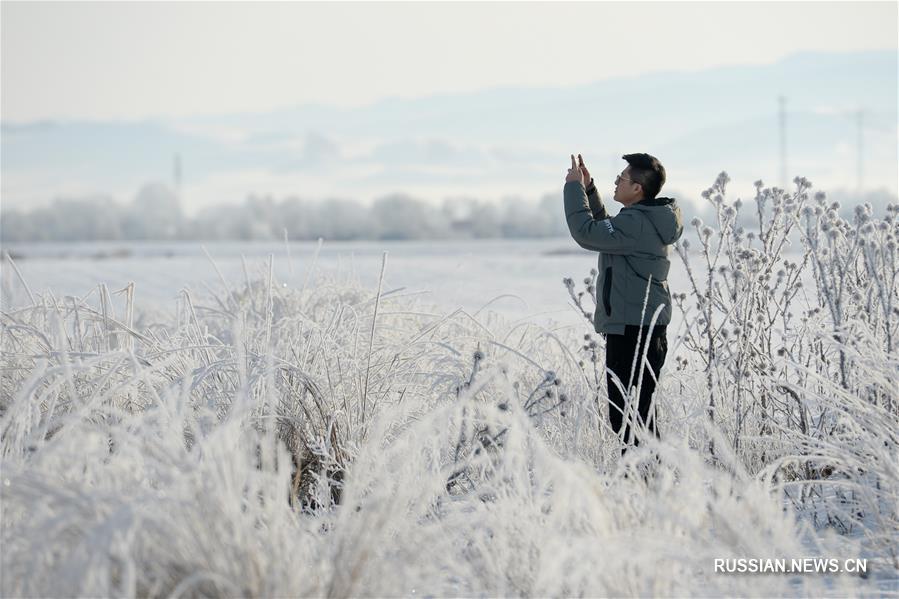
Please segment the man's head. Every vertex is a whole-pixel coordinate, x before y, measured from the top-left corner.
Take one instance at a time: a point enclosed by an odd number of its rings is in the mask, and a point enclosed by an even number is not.
[[[614,200],[624,205],[629,206],[642,200],[655,198],[666,181],[666,171],[657,158],[645,153],[635,153],[622,156],[629,164],[616,179]]]

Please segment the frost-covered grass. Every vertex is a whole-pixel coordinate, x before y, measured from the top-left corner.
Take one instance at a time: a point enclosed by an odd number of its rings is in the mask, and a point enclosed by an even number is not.
[[[726,200],[727,176],[724,172],[704,195],[715,207],[717,221],[712,227],[693,222],[699,242],[699,267],[692,267],[686,240],[677,248],[690,273],[692,293],[680,293],[678,303],[685,312],[693,302],[698,317],[691,320],[684,342],[692,358],[699,357],[704,383],[697,390],[705,404],[707,416],[728,438],[727,446],[750,471],[771,481],[818,526],[827,525],[843,533],[856,533],[865,539],[865,549],[899,570],[899,359],[896,352],[899,329],[899,266],[897,205],[889,205],[883,219],[875,218],[870,205],[856,206],[852,223],[838,216],[840,206],[820,192],[809,198],[811,182],[797,177],[793,193],[757,184],[752,208]],[[741,210],[752,210],[755,222],[751,233],[737,226]],[[782,255],[791,243],[802,247],[802,261],[792,262]],[[717,455],[715,443],[709,443],[709,454]],[[690,369],[690,357],[680,363]]]
[[[778,201],[779,213],[760,211],[761,231],[753,241],[736,229],[721,177],[709,194],[721,217],[715,228],[696,223],[699,253],[678,248],[692,272],[694,289],[673,290],[689,324],[672,342],[657,392],[663,441],[619,460],[619,442],[607,425],[601,336],[549,331],[532,323],[510,323],[492,314],[440,313],[410,294],[315,276],[298,288],[284,288],[273,278],[222,283],[229,290],[201,301],[182,293],[173,319],[141,320],[129,295],[118,306],[104,287],[87,300],[33,295],[28,304],[2,308],[0,427],[2,455],[2,595],[7,596],[352,596],[843,595],[882,592],[899,574],[895,545],[899,534],[899,413],[894,209],[879,222],[862,209],[855,230],[807,198],[804,182],[792,196],[759,187],[759,203]],[[869,557],[869,576],[715,574],[714,558]],[[796,233],[808,251],[802,263],[783,266],[779,251]],[[795,291],[803,272],[817,282],[817,290]],[[16,276],[8,261],[3,276]]]

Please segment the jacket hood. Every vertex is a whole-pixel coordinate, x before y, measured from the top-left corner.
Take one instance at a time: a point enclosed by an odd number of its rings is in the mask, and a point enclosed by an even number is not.
[[[683,232],[682,216],[681,211],[674,198],[664,197],[657,197],[633,204],[631,208],[641,211],[649,220],[665,245],[674,244],[681,236]]]

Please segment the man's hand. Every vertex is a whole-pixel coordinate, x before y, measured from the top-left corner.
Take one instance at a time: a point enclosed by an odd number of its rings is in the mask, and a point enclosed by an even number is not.
[[[585,182],[583,173],[580,167],[576,163],[574,155],[572,153],[571,158],[571,168],[569,168],[568,173],[566,177],[566,182],[572,182],[576,181],[579,182],[583,185]]]
[[[578,159],[579,167],[583,175],[583,183],[587,186],[591,183],[592,178],[589,172],[584,163],[582,156],[578,153]]]

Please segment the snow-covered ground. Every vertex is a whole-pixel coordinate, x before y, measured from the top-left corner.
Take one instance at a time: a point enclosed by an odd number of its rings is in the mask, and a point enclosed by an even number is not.
[[[58,297],[65,295],[84,296],[102,282],[113,292],[134,281],[136,298],[140,307],[168,307],[184,287],[196,294],[207,294],[208,288],[220,293],[223,286],[210,257],[230,286],[244,283],[244,260],[251,279],[267,274],[270,254],[273,258],[275,276],[282,285],[301,289],[314,262],[318,271],[341,281],[353,281],[372,288],[379,280],[383,251],[388,253],[383,289],[404,288],[404,293],[420,292],[425,300],[449,311],[460,307],[474,314],[492,300],[489,308],[510,318],[556,319],[560,324],[590,325],[573,309],[561,279],[569,275],[579,281],[596,265],[596,254],[581,249],[570,239],[505,240],[357,242],[323,242],[319,252],[317,243],[212,242],[154,243],[128,242],[13,244],[2,247],[16,258],[16,264],[34,293],[50,290]],[[672,254],[672,288],[686,291],[681,260]],[[17,277],[4,267],[4,284],[16,289],[14,303],[26,297]]]
[[[7,596],[794,596],[880,595],[898,592],[896,542],[899,529],[899,415],[894,332],[899,329],[893,216],[877,222],[862,209],[857,229],[822,210],[803,213],[802,186],[776,213],[763,243],[730,233],[727,201],[719,202],[723,236],[697,222],[688,232],[693,289],[679,255],[672,254],[671,286],[682,311],[657,390],[662,441],[620,459],[620,441],[607,426],[603,342],[570,303],[561,278],[572,277],[581,291],[596,258],[566,240],[323,244],[260,245],[209,244],[169,244],[9,247],[19,272],[4,262],[0,386],[0,454],[2,461],[2,595]],[[845,572],[716,572],[715,560],[803,559],[868,560],[868,575]],[[806,253],[785,252],[789,226],[807,223]],[[135,294],[108,295],[122,288],[131,281]]]

